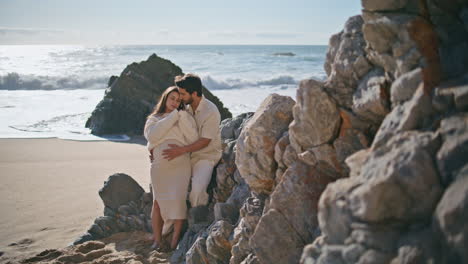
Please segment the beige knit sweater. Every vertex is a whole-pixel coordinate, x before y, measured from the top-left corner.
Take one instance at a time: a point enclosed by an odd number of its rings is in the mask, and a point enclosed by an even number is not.
[[[153,115],[147,119],[144,130],[144,135],[148,142],[147,147],[149,151],[166,140],[173,139],[178,141],[185,145],[195,142],[199,138],[198,131],[195,120],[188,112],[184,111],[173,110],[172,113],[160,115]]]

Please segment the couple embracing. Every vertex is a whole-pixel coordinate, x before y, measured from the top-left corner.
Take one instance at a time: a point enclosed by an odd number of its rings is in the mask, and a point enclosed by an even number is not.
[[[148,142],[147,147],[150,152],[151,166],[151,179],[153,195],[153,206],[151,215],[154,240],[153,248],[157,249],[161,247],[162,235],[168,233],[173,224],[174,230],[170,244],[172,250],[177,247],[184,221],[187,217],[187,207],[186,202],[189,184],[191,179],[191,191],[189,195],[189,200],[192,207],[208,204],[208,196],[206,189],[210,181],[213,169],[221,157],[221,140],[219,126],[221,119],[220,114],[215,104],[204,97],[202,93],[202,84],[200,78],[192,73],[175,77],[175,85],[166,89],[159,100],[153,112],[148,116],[144,130],[144,135]]]

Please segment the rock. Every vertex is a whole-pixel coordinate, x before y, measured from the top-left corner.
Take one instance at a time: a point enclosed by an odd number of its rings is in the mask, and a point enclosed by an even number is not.
[[[41,252],[35,256],[30,258],[25,259],[22,263],[48,262],[59,257],[63,254],[63,252],[53,249],[48,249]]]
[[[349,178],[350,177],[355,177],[360,175],[362,166],[365,164],[370,153],[370,149],[365,149],[358,151],[353,154],[348,156],[345,161],[350,170]]]
[[[279,264],[284,263],[297,263],[300,258],[304,244],[299,235],[289,223],[283,214],[274,209],[270,209],[267,213],[262,216],[250,241],[250,246],[254,251],[260,263],[275,263]],[[279,236],[282,240],[278,240]]]
[[[104,248],[106,244],[100,241],[91,241],[86,243],[85,243],[78,246],[76,250],[78,252],[85,254],[90,252],[91,251]]]
[[[300,236],[303,241],[307,242],[312,242],[316,235],[316,229],[318,225],[316,216],[318,212],[318,202],[322,193],[330,182],[335,180],[318,168],[311,167],[301,162],[295,162],[285,173],[284,178],[271,195],[270,200],[269,208],[273,208],[283,214],[293,228]]]
[[[116,233],[120,231],[118,226],[114,217],[104,216],[102,216],[95,219],[94,223],[100,226],[100,227],[107,235],[108,236],[114,233]]]
[[[323,236],[319,236],[312,244],[309,244],[304,247],[300,262],[300,264],[308,264],[315,263],[315,259],[319,257],[322,252],[322,251],[324,244],[324,238]]]
[[[376,250],[370,249],[365,252],[361,257],[357,263],[358,264],[371,264],[388,263],[391,259],[391,254],[381,252]]]
[[[455,106],[457,110],[466,112],[468,109],[468,85],[463,86],[453,87],[450,92],[453,94]]]
[[[367,183],[353,189],[349,197],[350,210],[353,216],[362,221],[377,223],[389,220],[407,222],[427,218],[433,211],[442,191],[439,176],[431,158],[440,145],[440,139],[432,133],[404,132],[395,136],[386,143],[369,155],[367,161],[361,169],[361,176]]]
[[[443,79],[450,79],[462,74],[466,73],[467,69],[466,61],[468,61],[468,54],[466,53],[468,38],[468,34],[466,22],[466,4],[462,1],[455,1],[449,4],[443,1],[435,0],[428,3],[428,10],[430,14],[431,24],[437,34],[438,50],[439,58],[441,66],[440,70],[443,74]]]
[[[292,145],[287,145],[284,151],[282,160],[283,160],[284,165],[287,167],[289,167],[298,160],[298,157],[294,148]],[[279,179],[277,179],[277,182],[279,182]]]
[[[228,239],[230,235],[233,230],[233,226],[227,222],[222,220],[217,222],[210,228],[209,235],[206,241],[207,253],[214,257],[223,263],[227,263],[232,255],[230,253],[231,249],[231,245]]]
[[[344,135],[340,135],[333,143],[333,146],[336,152],[336,158],[340,165],[342,172],[340,173],[344,176],[349,174],[348,163],[344,161],[353,154],[359,151],[368,147],[369,146],[369,142],[367,138],[361,131],[353,129],[349,129],[345,131]]]
[[[234,230],[233,239],[231,242],[232,246],[231,253],[232,256],[230,260],[230,264],[236,264],[240,263],[247,258],[248,255],[253,251],[249,245],[249,241],[254,232],[262,214],[264,207],[264,200],[266,198],[262,195],[259,196],[253,195],[248,198],[242,207],[240,211],[241,219],[238,224]]]
[[[187,253],[192,247],[199,237],[204,238],[208,237],[207,236],[207,231],[203,230],[199,232],[193,232],[192,230],[188,229],[184,234],[182,239],[180,240],[176,250],[172,253],[172,257],[171,255],[169,263],[186,263],[186,257]]]
[[[262,215],[263,210],[265,205],[265,197],[252,195],[252,196],[248,198],[240,210],[240,214],[243,219],[245,230],[247,235],[252,235]]]
[[[237,141],[236,162],[237,167],[241,175],[252,190],[259,192],[271,193],[275,182],[276,164],[274,160],[274,148],[276,143],[288,126],[292,119],[292,108],[294,101],[290,97],[273,94],[265,99],[257,111],[244,128]]]
[[[310,150],[314,155],[317,160],[317,169],[323,172],[327,175],[332,177],[335,179],[345,176],[344,168],[341,167],[341,164],[337,156],[336,151],[333,145],[326,144],[313,148]]]
[[[361,183],[360,179],[352,178],[345,178],[329,184],[320,197],[318,215],[318,220],[322,233],[330,244],[344,244],[345,239],[350,235],[352,218],[349,208],[348,196],[350,191],[363,183]]]
[[[91,234],[93,238],[94,239],[98,239],[103,238],[109,235],[109,234],[104,231],[99,225],[95,224],[94,224],[88,229],[87,233]]]
[[[126,67],[118,78],[112,77],[109,79],[110,88],[107,89],[104,97],[93,112],[91,116],[86,123],[86,127],[91,129],[92,134],[100,135],[104,134],[127,133],[131,133],[141,135],[145,124],[147,115],[151,112],[158,98],[167,87],[174,85],[174,80],[175,76],[183,74],[181,69],[168,60],[158,57],[155,53],[145,61],[138,63],[132,63]],[[203,93],[208,99],[217,105],[223,119],[231,117],[230,113],[217,98],[204,88]]]
[[[468,228],[466,224],[468,217],[468,165],[465,165],[465,168],[454,183],[450,185],[444,194],[438,205],[434,215],[435,226],[440,233],[442,244],[444,248],[444,256],[447,263],[466,263],[468,260],[468,253],[466,249],[468,248]]]
[[[289,56],[291,57],[297,55],[291,52],[279,52],[277,53],[272,54],[275,56]]]
[[[340,106],[350,109],[352,105],[352,97],[355,89],[360,78],[366,74],[372,67],[366,56],[364,49],[366,45],[362,33],[363,18],[359,15],[348,19],[345,25],[345,29],[341,32],[332,36],[330,39],[325,65],[324,65],[328,78],[324,86],[326,91],[335,99]]]
[[[237,116],[233,118],[227,118],[222,121],[220,125],[221,137],[223,140],[230,139],[236,139],[240,135],[235,132],[239,129],[242,129],[242,125],[246,123],[253,115],[255,113],[251,112],[247,112],[249,113],[244,113]]]
[[[249,238],[250,236],[245,232],[245,228],[243,219],[242,218],[239,222],[238,226],[234,229],[232,244],[231,253],[230,264],[238,264],[245,260],[248,255],[252,252],[251,248],[249,246]]]
[[[116,215],[115,211],[109,208],[110,207],[105,207],[104,210],[104,216],[106,216],[115,217]]]
[[[454,177],[462,167],[468,163],[468,113],[461,113],[442,120],[439,129],[443,139],[442,145],[437,154],[437,164],[444,184],[447,185],[454,180]]]
[[[286,132],[284,132],[280,139],[277,142],[275,146],[274,153],[274,158],[278,165],[278,169],[284,169],[287,167],[286,166],[283,162],[283,155],[287,146],[289,145],[289,134],[286,130]]]
[[[282,180],[271,195],[270,199],[269,210],[261,218],[250,243],[261,263],[289,263],[298,261],[302,251],[297,249],[302,249],[306,243],[310,243],[317,235],[317,204],[320,196],[327,184],[334,179],[318,170],[301,162],[296,162],[292,167],[288,168]],[[275,237],[282,237],[281,242],[273,238]],[[269,256],[266,256],[266,252],[270,252]]]
[[[186,255],[186,263],[189,264],[207,264],[212,263],[210,262],[216,263],[216,259],[215,259],[208,254],[206,250],[206,238],[204,237],[198,237],[197,239]]]
[[[349,263],[356,263],[365,251],[367,249],[360,244],[359,244],[355,243],[357,244],[352,244],[348,246],[342,251],[343,259]]]
[[[249,254],[245,259],[245,260],[240,263],[242,264],[260,264],[258,260],[258,259],[255,254]]]
[[[391,98],[392,105],[400,104],[412,98],[415,92],[419,86],[422,81],[422,72],[420,67],[402,75],[392,83],[390,90]]]
[[[362,0],[361,2],[364,9],[368,11],[396,11],[400,9],[404,8],[408,1],[409,0],[398,0],[382,1]]]
[[[95,237],[89,233],[88,232],[84,234],[77,239],[71,244],[75,245],[78,245],[94,239],[95,239]]]
[[[315,263],[322,264],[345,264],[344,260],[343,259],[343,247],[341,246],[337,246],[325,245],[321,250],[321,254],[318,258]]]
[[[293,109],[294,119],[289,128],[289,135],[291,144],[297,153],[301,153],[306,150],[326,143],[334,139],[337,135],[340,123],[340,116],[336,105],[323,89],[320,82],[310,79],[301,82],[297,94],[297,102]]]
[[[230,223],[234,225],[237,221],[239,216],[239,209],[235,207],[235,206],[228,203],[216,203],[214,207],[214,211],[215,221],[225,220]]]
[[[360,82],[353,96],[353,104],[352,108],[354,113],[363,118],[371,121],[379,125],[383,119],[388,113],[390,108],[389,103],[389,92],[388,83],[384,75],[383,69],[374,69],[367,74]]]
[[[355,227],[351,234],[351,238],[353,242],[358,243],[362,245],[367,248],[372,248],[384,252],[392,252],[395,246],[397,240],[400,234],[400,229],[392,226],[384,226],[360,224],[359,226]]]
[[[350,129],[357,130],[365,134],[370,136],[371,135],[373,136],[377,130],[376,126],[368,121],[367,119],[367,121],[359,117],[354,113],[344,109],[339,108],[340,114],[340,116],[342,121],[339,133],[339,137],[343,137],[346,133],[346,131]]]
[[[419,17],[413,15],[394,13],[378,13],[363,11],[363,17],[365,22],[362,29],[365,40],[368,45],[367,54],[370,61],[375,65],[379,66],[392,76],[396,78],[420,66],[421,53],[412,37],[414,34],[409,32],[410,24]]]
[[[437,238],[434,232],[432,227],[429,225],[422,229],[420,227],[416,228],[409,228],[410,231],[405,234],[399,239],[398,244],[397,256],[389,264],[394,264],[427,263],[444,263],[439,260],[440,248],[440,239]],[[422,223],[415,223],[420,225]]]
[[[239,211],[239,210],[250,195],[250,190],[247,184],[245,183],[241,183],[237,185],[236,185],[230,196],[226,202],[227,203],[233,205],[236,210]]]
[[[122,215],[127,216],[136,214],[138,212],[133,209],[133,208],[128,205],[121,205],[120,207],[119,205],[118,212]]]
[[[235,149],[236,141],[232,141],[227,143],[223,150],[222,157],[220,162],[216,168],[216,187],[214,190],[214,198],[219,202],[225,202],[229,197],[236,183],[234,178],[234,174],[237,170],[235,162],[235,158],[236,154]]]
[[[423,255],[419,248],[410,247],[408,246],[403,246],[405,247],[400,247],[398,251],[398,256],[391,261],[390,264],[401,264],[420,263],[428,263],[424,261]]]
[[[424,87],[420,86],[411,100],[401,105],[396,106],[391,113],[386,116],[379,129],[374,139],[372,146],[375,148],[389,140],[392,136],[400,132],[421,128],[426,119],[430,119],[433,112],[430,96],[424,93]]]
[[[196,206],[198,207],[193,207],[189,209],[188,214],[188,221],[189,227],[193,226],[197,224],[208,224],[208,218],[209,210],[207,206]]]
[[[104,186],[99,190],[99,194],[104,203],[104,206],[108,207],[113,210],[116,211],[120,205],[126,204],[132,201],[138,201],[144,192],[143,188],[134,180],[129,176],[125,174],[121,173],[111,175],[104,183]]]

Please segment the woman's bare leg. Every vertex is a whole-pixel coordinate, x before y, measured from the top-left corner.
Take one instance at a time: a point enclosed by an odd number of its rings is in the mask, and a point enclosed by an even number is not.
[[[158,203],[155,199],[153,202],[152,212],[151,214],[152,224],[153,234],[155,243],[157,244],[156,247],[158,247],[161,245],[162,237],[162,230],[164,222],[161,216],[160,208]]]
[[[171,249],[173,250],[177,247],[182,229],[183,225],[184,219],[178,219],[174,220],[174,230],[171,242]]]

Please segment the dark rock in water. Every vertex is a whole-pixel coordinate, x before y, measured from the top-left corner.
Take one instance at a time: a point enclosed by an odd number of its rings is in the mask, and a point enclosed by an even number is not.
[[[279,52],[277,53],[272,54],[275,56],[292,56],[290,57],[297,55],[291,52]]]
[[[99,194],[104,203],[105,206],[115,211],[119,208],[120,205],[127,204],[131,201],[139,201],[140,197],[144,192],[143,188],[132,178],[125,174],[118,173],[118,174],[111,175],[105,183],[103,188],[99,189]]]
[[[155,53],[145,61],[138,63],[132,63],[126,67],[119,77],[112,76],[109,80],[109,88],[107,89],[104,97],[93,112],[91,116],[86,123],[86,127],[91,129],[92,133],[98,135],[120,133],[141,134],[146,120],[147,115],[151,112],[159,97],[166,88],[174,85],[174,80],[175,76],[183,74],[182,70],[177,66],[168,60],[158,57]],[[219,99],[204,88],[203,94],[218,107],[221,114],[222,120],[232,116],[228,109],[224,108]]]

